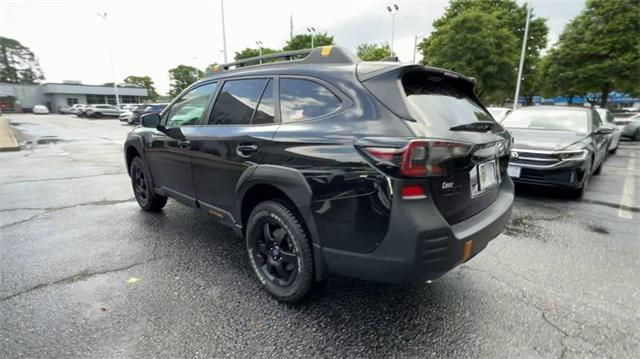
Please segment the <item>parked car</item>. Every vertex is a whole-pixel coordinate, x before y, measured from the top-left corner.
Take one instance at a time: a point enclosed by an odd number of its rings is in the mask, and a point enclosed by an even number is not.
[[[121,121],[125,121],[130,124],[138,124],[140,121],[140,116],[147,113],[160,113],[168,105],[165,103],[159,103],[155,104],[139,104],[130,110],[130,114],[127,115],[120,118]]]
[[[600,117],[601,120],[604,127],[612,128],[613,132],[609,135],[608,134],[609,144],[608,149],[610,154],[615,154],[617,150],[622,131],[616,126],[613,115],[611,111],[607,109],[597,108],[596,111]]]
[[[524,183],[570,189],[575,197],[583,197],[592,174],[599,174],[606,158],[609,144],[607,137],[614,130],[603,126],[599,116],[594,109],[562,106],[537,106],[515,109],[501,124],[513,134],[514,142],[508,172],[515,183]]]
[[[511,108],[497,107],[488,107],[487,109],[492,116],[497,122],[501,122],[512,110]]]
[[[118,117],[123,111],[116,106],[107,104],[97,104],[95,105],[90,105],[86,108],[85,112],[86,116],[90,118],[111,117]]]
[[[48,108],[46,106],[42,105],[35,105],[32,110],[33,113],[36,114],[49,114],[50,112]]]
[[[74,113],[77,117],[86,117],[86,112],[89,108],[92,105],[84,104],[80,104],[77,108]]]
[[[192,84],[161,113],[142,115],[142,125],[129,133],[124,146],[125,159],[137,203],[146,211],[157,211],[164,207],[169,197],[194,208],[201,209],[245,238],[249,263],[265,290],[280,301],[295,302],[303,298],[314,282],[324,280],[330,272],[386,283],[414,283],[436,278],[481,252],[509,221],[513,199],[513,184],[507,175],[511,135],[495,122],[474,94],[474,79],[446,70],[415,65],[386,62],[362,62],[343,48],[329,46],[268,56],[270,61],[306,55],[303,59],[258,65],[265,57],[247,59],[220,67],[226,70]]]
[[[620,117],[616,116],[614,120],[615,124],[621,131],[621,137],[629,138],[634,141],[640,141],[640,113],[633,113],[626,117]]]
[[[69,108],[69,112],[72,114],[76,114],[77,115],[82,105],[83,104],[75,104]]]

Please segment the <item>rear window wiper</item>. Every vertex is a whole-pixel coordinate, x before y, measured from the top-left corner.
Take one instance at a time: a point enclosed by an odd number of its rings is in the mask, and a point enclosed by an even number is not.
[[[449,128],[449,130],[454,131],[460,131],[483,132],[487,132],[496,128],[499,125],[495,122],[489,121],[477,121],[466,124],[458,125]]]

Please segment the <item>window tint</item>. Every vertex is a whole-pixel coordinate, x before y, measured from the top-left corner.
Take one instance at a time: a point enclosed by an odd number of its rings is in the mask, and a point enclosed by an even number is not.
[[[269,80],[266,86],[261,98],[260,103],[256,112],[253,119],[252,124],[263,124],[274,123],[275,103],[274,97],[273,80]]]
[[[311,81],[299,79],[280,79],[280,96],[282,119],[283,122],[293,122],[320,117],[338,109],[341,105],[341,101],[327,89],[323,86]]]
[[[209,124],[218,125],[227,125],[250,124],[255,110],[266,83],[266,79],[248,79],[246,80],[235,80],[225,82],[218,96],[211,116],[209,120]]]
[[[167,127],[173,127],[187,125],[196,125],[207,108],[209,102],[217,86],[217,83],[211,83],[193,89],[184,95],[171,107],[166,124]],[[147,106],[143,105],[137,107],[137,111],[141,111]]]
[[[402,77],[402,83],[407,99],[410,112],[421,127],[446,128],[478,121],[484,121],[495,122],[493,118],[482,107],[459,81],[448,78],[442,75],[422,72],[410,72]]]

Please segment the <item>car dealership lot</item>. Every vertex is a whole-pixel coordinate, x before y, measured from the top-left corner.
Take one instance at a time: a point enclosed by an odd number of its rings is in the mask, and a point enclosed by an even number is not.
[[[593,177],[583,200],[571,200],[561,192],[529,187],[518,188],[511,225],[477,257],[430,284],[403,287],[383,285],[333,276],[297,307],[278,304],[261,290],[247,262],[243,241],[204,214],[171,202],[159,215],[142,212],[133,197],[123,160],[122,143],[131,127],[114,120],[91,120],[59,115],[3,115],[10,119],[23,148],[20,152],[0,153],[0,357],[58,357],[62,356],[141,357],[283,356],[364,357],[402,356],[565,357],[603,356],[632,357],[640,348],[640,143],[622,141],[618,153],[607,160],[601,175]]]

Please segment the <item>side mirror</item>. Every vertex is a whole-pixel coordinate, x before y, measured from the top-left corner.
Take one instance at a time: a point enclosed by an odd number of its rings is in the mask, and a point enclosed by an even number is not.
[[[155,113],[148,113],[150,114],[145,114],[141,116],[141,122],[143,127],[153,128],[157,128],[159,126],[160,122],[160,118],[159,114]]]
[[[614,130],[613,128],[603,127],[599,127],[595,132],[598,134],[610,134],[614,132]]]

